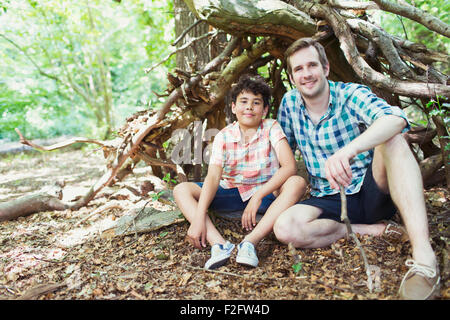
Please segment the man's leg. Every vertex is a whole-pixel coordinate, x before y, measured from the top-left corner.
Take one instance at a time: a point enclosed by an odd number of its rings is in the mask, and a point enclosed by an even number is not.
[[[197,184],[190,182],[186,182],[178,185],[174,188],[174,197],[177,204],[180,209],[187,220],[191,223],[195,216],[197,212],[198,201],[200,197],[201,189]],[[206,219],[207,240],[210,245],[219,244],[225,244],[226,240],[222,236],[215,227],[208,215],[207,214]]]
[[[416,262],[435,268],[436,266],[436,258],[430,243],[429,237],[427,216],[423,192],[423,186],[422,179],[419,167],[406,141],[401,134],[389,139],[386,143],[375,148],[374,158],[372,168],[374,179],[380,189],[387,193],[390,193],[392,199],[399,211],[409,236],[412,248],[413,258]]]
[[[297,204],[283,212],[276,221],[273,229],[276,236],[279,241],[286,244],[291,243],[298,248],[316,248],[328,246],[340,239],[345,237],[347,233],[345,224],[329,219],[317,219],[322,212],[322,209],[309,205]],[[377,235],[381,234],[384,229],[384,225],[378,224],[371,225],[359,224],[352,224],[352,229],[355,233],[364,234]]]
[[[400,285],[399,291],[400,299],[419,300],[433,298],[439,289],[439,271],[435,255],[430,243],[426,208],[423,193],[422,179],[419,167],[403,136],[398,135],[375,149],[373,172],[374,178],[380,188],[388,189],[392,199],[399,211],[410,239],[413,259],[406,262],[410,269],[405,275]]]

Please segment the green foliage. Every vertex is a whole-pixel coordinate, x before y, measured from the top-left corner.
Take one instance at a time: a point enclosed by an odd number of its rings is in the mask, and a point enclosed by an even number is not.
[[[299,273],[302,269],[302,262],[298,262],[294,264],[293,263],[292,267],[295,274]]]
[[[432,31],[420,24],[416,22],[400,16],[386,12],[378,11],[373,14],[379,19],[379,25],[389,33],[417,43],[421,43],[425,45],[430,49],[446,53],[450,52],[450,43],[449,39]],[[436,0],[432,1],[424,0],[407,0],[408,3],[413,4],[418,8],[438,18],[442,21],[449,24],[450,1],[446,0]],[[448,65],[437,64],[437,67],[441,69],[443,72],[447,72]]]
[[[162,0],[132,0],[121,3],[97,0],[87,1],[51,0],[33,1],[27,0],[7,1],[1,0],[0,8],[0,138],[19,139],[13,130],[16,126],[29,138],[47,137],[66,134],[95,136],[108,121],[117,127],[121,125],[125,117],[136,111],[158,106],[163,102],[152,91],[162,93],[166,84],[166,67],[173,67],[174,62],[170,61],[150,74],[145,74],[144,69],[168,54],[170,41],[174,38],[172,4]]]

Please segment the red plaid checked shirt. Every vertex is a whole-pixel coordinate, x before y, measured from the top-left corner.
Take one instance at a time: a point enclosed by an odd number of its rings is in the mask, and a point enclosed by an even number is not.
[[[263,119],[256,133],[251,139],[249,143],[244,144],[241,138],[241,132],[238,122],[229,125],[223,129],[216,135],[212,146],[211,153],[210,164],[221,166],[223,169],[220,186],[226,189],[233,188],[237,188],[243,201],[250,199],[262,185],[270,179],[279,168],[279,162],[275,152],[274,147],[285,135],[277,121],[272,119]]]

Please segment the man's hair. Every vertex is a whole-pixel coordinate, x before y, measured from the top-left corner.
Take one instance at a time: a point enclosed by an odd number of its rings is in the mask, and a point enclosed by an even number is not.
[[[270,105],[271,94],[271,90],[269,86],[262,77],[258,75],[254,75],[244,74],[239,79],[238,83],[233,86],[230,95],[232,103],[236,103],[237,96],[241,93],[246,91],[254,94],[255,95],[261,94],[264,103],[264,107],[269,107]]]
[[[320,62],[323,68],[329,64],[325,51],[324,47],[320,43],[315,40],[311,38],[300,38],[291,44],[285,52],[284,54],[288,72],[291,76],[292,72],[292,68],[290,63],[289,58],[298,51],[310,47],[314,47],[318,53]]]

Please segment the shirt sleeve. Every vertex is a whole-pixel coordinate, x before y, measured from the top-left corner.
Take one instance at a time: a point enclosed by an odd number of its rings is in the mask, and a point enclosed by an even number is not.
[[[291,97],[287,97],[286,93],[281,102],[277,117],[278,124],[279,124],[286,137],[289,144],[294,153],[297,147],[297,146],[294,133],[292,126],[291,116],[289,111],[290,111],[288,107],[288,99],[294,99]]]
[[[405,119],[407,124],[403,131],[406,132],[410,129],[410,125],[406,115],[403,110],[396,106],[392,106],[388,104],[385,100],[380,98],[376,95],[366,86],[359,85],[354,91],[350,98],[351,100],[351,104],[355,109],[355,111],[359,118],[368,126],[369,126],[376,120],[383,116],[388,115],[394,115]]]
[[[281,127],[279,123],[275,120],[274,121],[269,132],[269,136],[270,142],[273,147],[275,147],[278,142],[284,138],[286,138],[286,136]]]
[[[220,132],[215,136],[211,149],[211,154],[209,164],[219,165],[217,166],[223,167],[224,161],[224,139],[223,134],[224,133]]]

